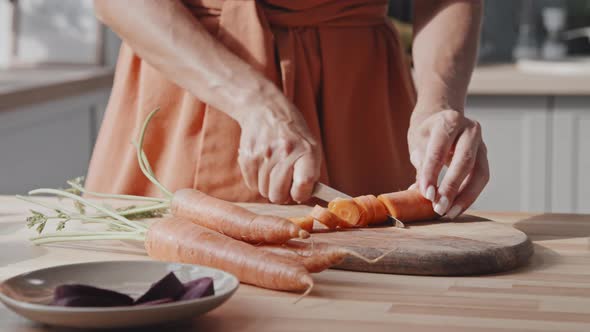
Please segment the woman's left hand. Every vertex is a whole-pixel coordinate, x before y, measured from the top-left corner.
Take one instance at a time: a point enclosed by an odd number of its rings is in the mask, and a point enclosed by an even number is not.
[[[411,161],[417,171],[416,185],[424,196],[433,202],[435,212],[453,219],[471,206],[489,181],[489,167],[487,157],[487,149],[482,138],[481,126],[478,122],[465,117],[463,113],[450,109],[439,109],[432,112],[432,108],[422,108],[418,106],[412,116],[408,137],[409,148]],[[437,189],[439,175],[444,165],[448,165],[448,169]]]

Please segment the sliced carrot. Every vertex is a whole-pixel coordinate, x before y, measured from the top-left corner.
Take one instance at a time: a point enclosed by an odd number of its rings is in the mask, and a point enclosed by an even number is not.
[[[366,213],[366,217],[362,226],[381,223],[387,221],[387,210],[383,204],[373,195],[365,195],[363,196],[355,197],[354,200]]]
[[[384,222],[388,220],[388,212],[384,204],[375,197],[376,196],[370,195],[371,197],[370,201],[372,205],[374,213],[374,217],[373,222],[368,223],[370,224],[376,224]]]
[[[375,216],[374,214],[375,212],[372,206],[372,204],[370,196],[373,196],[371,195],[366,195],[362,196],[359,196],[352,199],[357,203],[357,204],[364,212],[364,217],[361,224],[360,222],[358,226],[365,226],[374,222]]]
[[[365,211],[352,199],[345,199],[339,198],[330,202],[328,206],[329,211],[336,215],[346,223],[345,225],[340,225],[343,226],[354,227],[363,225],[365,217]]]
[[[327,209],[318,205],[316,205],[313,209],[310,214],[311,217],[324,225],[330,229],[334,229],[344,222],[339,217],[332,213]]]
[[[314,218],[311,216],[306,216],[304,217],[294,217],[288,218],[289,220],[300,227],[304,230],[308,232],[312,232],[314,223]]]
[[[313,281],[307,270],[301,263],[283,256],[261,251],[252,245],[229,237],[196,224],[190,220],[176,217],[172,217],[159,220],[151,224],[146,236],[144,245],[149,256],[157,260],[203,265],[221,269],[233,274],[242,282],[271,289],[292,291],[310,289],[313,285]]]
[[[397,192],[379,195],[378,198],[387,209],[390,215],[404,222],[423,220],[428,220],[437,218],[438,216],[433,209],[432,202],[422,196],[422,195],[418,190],[411,189]]]

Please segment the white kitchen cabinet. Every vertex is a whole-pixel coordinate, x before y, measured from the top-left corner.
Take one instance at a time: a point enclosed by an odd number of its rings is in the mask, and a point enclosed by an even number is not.
[[[468,100],[467,113],[473,118],[481,122],[485,141],[488,147],[491,172],[490,182],[484,192],[473,207],[477,209],[567,213],[590,213],[590,97],[576,96],[520,96],[471,96]]]
[[[489,210],[537,211],[545,211],[549,205],[550,198],[549,193],[550,186],[548,161],[550,157],[550,149],[546,148],[551,145],[550,113],[547,108],[547,98],[542,96],[521,97],[513,96],[469,96],[467,104],[467,115],[481,123],[483,130],[483,136],[488,148],[488,154],[491,176],[490,181],[485,190],[473,206],[474,209]]]
[[[590,97],[557,97],[554,104],[552,131],[553,139],[552,143],[551,174],[551,211],[569,213],[590,213]]]
[[[17,108],[0,112],[0,194],[8,194],[25,193],[29,190],[40,187],[58,187],[63,186],[66,180],[86,173],[89,159],[94,143],[99,108],[104,107],[109,92],[107,88],[61,99]]]

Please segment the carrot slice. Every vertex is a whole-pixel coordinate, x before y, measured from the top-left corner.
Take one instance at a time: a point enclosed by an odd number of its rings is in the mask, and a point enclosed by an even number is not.
[[[365,212],[366,216],[363,222],[362,226],[381,223],[387,220],[387,210],[385,206],[373,195],[365,195],[363,196],[355,197],[354,200]]]
[[[347,223],[340,226],[346,226],[351,227],[358,226],[362,226],[364,222],[366,215],[363,209],[352,199],[345,199],[339,198],[329,202],[328,209],[334,214]]]
[[[304,217],[294,217],[288,218],[290,221],[297,225],[302,229],[308,232],[312,232],[313,229],[314,219],[312,216],[306,216]]]
[[[310,215],[313,219],[317,220],[324,225],[330,229],[335,229],[340,225],[345,222],[337,216],[329,211],[329,210],[318,205],[316,205],[311,212]]]
[[[374,213],[374,217],[373,222],[368,223],[370,224],[376,224],[384,222],[388,220],[388,212],[386,206],[376,197],[372,195],[369,195],[373,197],[371,197],[371,202],[373,209]]]
[[[371,195],[365,195],[363,196],[359,196],[352,199],[357,203],[357,204],[364,212],[364,217],[361,223],[359,223],[359,226],[365,226],[369,224],[374,222],[375,216],[370,196],[373,196]]]
[[[387,209],[390,215],[404,222],[434,219],[439,216],[433,210],[432,202],[422,196],[421,192],[411,189],[413,190],[408,190],[384,194],[378,196],[378,200],[382,202]]]

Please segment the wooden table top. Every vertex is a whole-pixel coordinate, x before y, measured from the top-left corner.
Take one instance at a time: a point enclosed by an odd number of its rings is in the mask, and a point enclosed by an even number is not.
[[[473,214],[512,225],[528,234],[534,242],[536,252],[529,265],[516,271],[494,275],[471,277],[432,277],[376,274],[330,270],[314,275],[316,285],[311,295],[294,305],[293,301],[297,295],[260,289],[242,284],[235,296],[219,308],[190,322],[180,323],[165,330],[184,331],[324,331],[437,331],[471,332],[498,331],[590,331],[590,215],[575,215],[473,212]],[[13,198],[0,195],[0,280],[35,269],[69,263],[106,260],[149,259],[139,245],[117,243],[87,244],[59,244],[35,247],[26,239],[34,233],[24,227],[24,218],[30,206]],[[0,331],[57,331],[28,321],[0,305]]]

